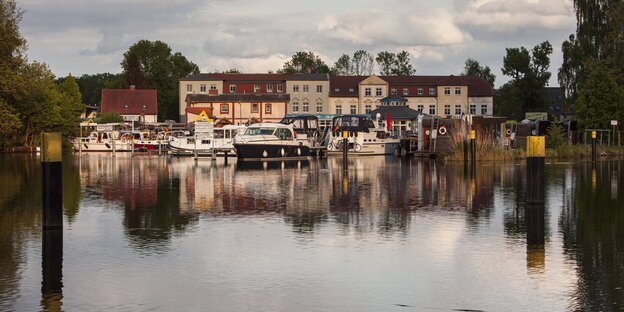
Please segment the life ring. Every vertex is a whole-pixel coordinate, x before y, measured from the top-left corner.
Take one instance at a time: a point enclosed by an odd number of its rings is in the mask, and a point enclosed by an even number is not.
[[[506,132],[507,135],[509,136],[511,133],[511,129],[507,129]]]
[[[438,133],[441,135],[445,135],[447,133],[447,129],[443,126],[438,129]]]

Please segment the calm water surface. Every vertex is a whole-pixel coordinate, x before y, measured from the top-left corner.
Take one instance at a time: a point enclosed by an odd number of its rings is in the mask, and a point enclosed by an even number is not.
[[[178,311],[468,311],[618,311],[624,309],[624,197],[618,191],[624,177],[624,161],[600,161],[594,170],[588,162],[546,164],[545,204],[537,215],[525,203],[525,164],[478,165],[475,176],[465,173],[462,166],[390,157],[352,158],[347,176],[343,174],[340,158],[269,164],[226,164],[221,160],[137,156],[133,158],[91,154],[83,157],[66,158],[63,167],[64,207],[65,226],[62,235],[41,231],[40,166],[36,157],[0,154],[0,311]]]

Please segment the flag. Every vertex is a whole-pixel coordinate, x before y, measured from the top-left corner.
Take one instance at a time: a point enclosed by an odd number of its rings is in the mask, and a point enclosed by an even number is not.
[[[391,126],[391,122],[390,113],[388,110],[386,123],[387,129],[387,131],[391,131],[392,127]]]

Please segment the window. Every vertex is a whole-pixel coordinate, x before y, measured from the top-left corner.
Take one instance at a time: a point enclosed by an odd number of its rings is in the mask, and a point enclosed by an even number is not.
[[[258,113],[259,111],[259,104],[257,103],[252,103],[251,106],[251,113]]]
[[[422,113],[424,110],[424,105],[420,104],[418,105],[417,106],[417,110]]]
[[[258,84],[254,84],[254,92],[258,92],[259,89],[260,91],[260,85]]]
[[[355,105],[351,105],[350,108],[350,113],[352,114],[356,114],[357,112],[357,106]]]
[[[455,95],[461,95],[461,87],[455,87]]]
[[[192,84],[187,84],[186,87],[186,92],[188,93],[192,93]]]
[[[303,92],[309,92],[308,85],[303,85]]]
[[[371,95],[371,88],[365,88],[365,96],[370,97]]]
[[[265,104],[265,113],[267,114],[271,114],[272,109],[272,105],[270,104]]]
[[[273,92],[273,85],[271,84],[267,84],[267,92]]]
[[[349,92],[352,93],[354,92],[354,88],[349,88]]]
[[[372,110],[372,108],[370,104],[366,104],[368,105],[365,105],[365,112],[366,114],[370,114],[370,113]]]
[[[316,103],[316,112],[318,113],[322,113],[323,111],[323,103],[319,101],[319,102]]]
[[[200,92],[202,93],[206,93],[206,84],[200,84]]]
[[[487,115],[488,108],[487,105],[483,104],[482,106],[481,104],[481,115]]]
[[[376,88],[376,96],[382,96],[382,88],[378,88],[380,87]]]
[[[293,85],[293,92],[299,92],[299,85]]]
[[[396,88],[391,88],[391,95],[396,95],[397,93],[397,92]]]
[[[229,88],[230,93],[235,93],[236,91],[236,85],[230,85]]]
[[[277,92],[283,92],[283,85],[281,84],[277,84]]]
[[[221,104],[220,107],[220,111],[222,114],[226,114],[229,113],[229,104]]]
[[[436,108],[435,104],[430,104],[429,107],[429,114],[431,115],[435,115],[436,113]]]
[[[403,95],[409,95],[409,89],[407,88],[403,88]]]
[[[451,109],[450,105],[446,104],[448,105],[444,105],[444,115],[448,115],[447,116],[451,114]]]
[[[461,115],[462,113],[461,105],[455,105],[455,115]]]
[[[340,115],[341,113],[342,115],[342,105],[336,105],[336,114]]]
[[[304,101],[303,104],[303,112],[305,113],[309,112],[309,103],[306,101]]]
[[[423,95],[423,88],[417,88],[417,94],[419,95]]]
[[[335,92],[340,92],[340,88],[335,88]]]
[[[450,87],[444,87],[444,94],[446,95],[450,95],[450,89],[451,91]]]
[[[322,85],[317,85],[316,87],[317,93],[322,93],[323,91],[322,92],[322,88],[323,90]]]
[[[293,102],[292,105],[292,111],[295,112],[299,112],[299,102]]]
[[[217,90],[216,84],[211,84],[210,86],[210,90]]]
[[[429,88],[429,95],[435,95],[435,88]]]
[[[469,113],[472,115],[476,114],[476,105],[474,104],[470,104],[469,109]]]

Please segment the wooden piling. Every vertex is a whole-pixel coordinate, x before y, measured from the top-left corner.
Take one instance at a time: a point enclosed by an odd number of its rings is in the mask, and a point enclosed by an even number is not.
[[[62,219],[62,210],[63,206],[62,193],[62,137],[60,132],[52,133],[41,133],[41,151],[40,158],[42,169],[42,199],[43,221],[42,225],[44,229],[62,229],[63,222]]]

